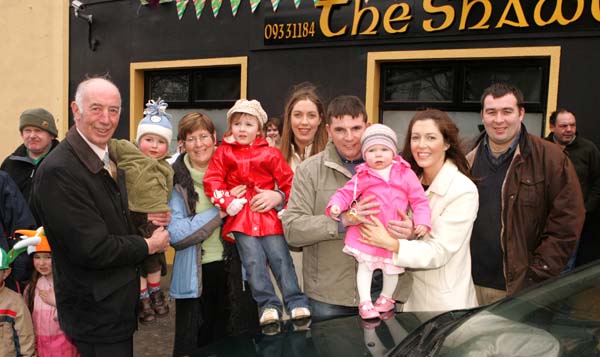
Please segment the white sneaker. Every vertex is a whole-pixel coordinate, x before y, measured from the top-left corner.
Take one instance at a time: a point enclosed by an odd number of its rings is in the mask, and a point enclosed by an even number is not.
[[[260,318],[259,322],[260,326],[263,326],[279,322],[279,315],[278,311],[274,308],[266,308],[263,312]]]
[[[311,316],[310,310],[308,308],[304,307],[298,307],[293,309],[292,308],[291,315],[292,320],[296,320],[308,318]]]

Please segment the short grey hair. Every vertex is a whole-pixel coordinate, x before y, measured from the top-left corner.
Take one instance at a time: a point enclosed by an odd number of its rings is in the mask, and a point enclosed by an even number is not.
[[[83,102],[82,104],[84,94],[87,89],[87,87],[92,81],[101,80],[105,81],[109,83],[120,93],[117,86],[108,78],[108,74],[99,76],[88,77],[78,84],[75,94],[75,98],[74,100],[80,112],[83,112]]]

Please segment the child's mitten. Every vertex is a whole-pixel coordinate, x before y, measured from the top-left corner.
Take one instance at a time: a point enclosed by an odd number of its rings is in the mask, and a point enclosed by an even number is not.
[[[234,216],[238,214],[246,203],[247,203],[247,199],[243,198],[237,198],[232,200],[230,204],[227,206],[226,213],[230,216]]]

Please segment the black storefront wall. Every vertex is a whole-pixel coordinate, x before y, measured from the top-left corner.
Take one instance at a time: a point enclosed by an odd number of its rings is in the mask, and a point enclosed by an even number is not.
[[[311,0],[303,0],[298,10],[291,0],[282,1],[277,12],[273,12],[270,2],[263,0],[255,12],[251,13],[249,1],[243,0],[236,16],[232,16],[229,1],[224,1],[218,16],[214,18],[208,0],[199,21],[195,16],[191,0],[181,20],[176,15],[175,2],[162,4],[155,8],[140,5],[138,0],[93,1],[89,0],[86,11],[93,14],[92,36],[99,41],[95,51],[90,50],[87,21],[70,16],[70,57],[69,78],[71,99],[74,94],[76,84],[87,75],[108,72],[121,91],[123,98],[123,110],[116,136],[129,138],[129,65],[133,62],[164,61],[241,56],[248,56],[248,97],[259,99],[270,115],[281,115],[287,93],[293,84],[309,80],[317,85],[326,101],[339,94],[354,94],[365,99],[367,54],[374,51],[409,51],[416,50],[546,46],[561,46],[558,98],[557,103],[572,109],[577,114],[579,131],[600,145],[600,128],[596,123],[598,115],[594,103],[600,103],[600,92],[595,86],[600,80],[600,22],[593,17],[591,7],[599,1],[569,2],[563,10],[566,18],[574,16],[578,2],[584,5],[578,20],[564,26],[555,23],[542,27],[535,27],[534,8],[539,1],[495,1],[488,22],[489,30],[459,30],[461,10],[457,1],[372,1],[367,4],[361,3],[359,9],[376,6],[380,16],[375,35],[352,35],[351,31],[356,12],[354,1],[333,8],[327,21],[329,30],[339,32],[346,26],[345,34],[328,38],[318,31],[324,6],[314,8]],[[274,40],[273,33],[265,34],[265,25],[302,23],[315,22],[317,32],[314,38]],[[411,20],[392,24],[396,29],[408,23],[406,33],[387,34],[382,24],[385,13],[394,4],[410,8]],[[430,26],[441,27],[448,16],[438,7],[452,3],[454,7],[454,21],[445,30],[429,32],[423,30],[425,21],[431,20]],[[483,6],[474,6],[465,21],[467,28],[475,25],[484,13]],[[372,22],[371,14],[365,14],[358,23],[358,32],[364,31]],[[548,19],[554,9],[543,5],[540,17]],[[519,19],[527,21],[528,27],[509,26],[507,22],[519,23]],[[515,9],[515,2],[522,7],[522,18]],[[428,4],[437,8],[423,9]],[[503,27],[495,28],[503,21]]]

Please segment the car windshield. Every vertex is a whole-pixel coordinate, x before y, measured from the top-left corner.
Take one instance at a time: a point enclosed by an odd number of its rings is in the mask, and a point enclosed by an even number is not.
[[[600,356],[600,264],[594,264],[538,286],[516,296],[472,312],[453,312],[441,315],[426,323],[398,346],[390,355],[410,355],[416,352],[420,355],[456,356]],[[412,336],[412,345],[408,351],[414,352],[406,354],[406,345],[411,343]]]

